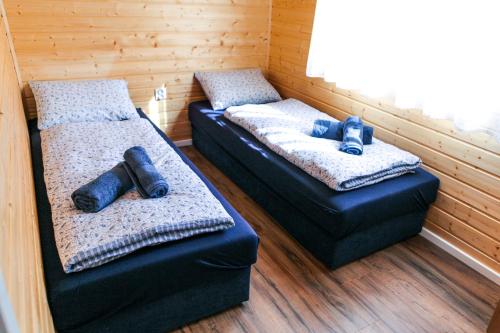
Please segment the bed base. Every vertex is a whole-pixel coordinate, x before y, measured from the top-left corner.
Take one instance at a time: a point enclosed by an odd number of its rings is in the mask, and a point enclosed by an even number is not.
[[[305,248],[328,267],[334,269],[418,234],[422,229],[426,213],[421,211],[408,214],[391,219],[376,223],[373,227],[354,232],[341,239],[335,239],[309,219],[308,217],[261,181],[253,174],[251,170],[234,158],[232,154],[217,143],[201,129],[193,125],[192,130],[193,144],[200,152],[231,179],[261,206]]]
[[[121,309],[112,316],[100,319],[74,329],[69,329],[58,332],[77,333],[91,333],[138,332],[165,333],[208,316],[218,313],[240,304],[249,299],[250,267],[239,270],[228,271],[212,276],[201,284],[190,288],[181,290],[175,294],[155,300],[145,304],[136,305]]]

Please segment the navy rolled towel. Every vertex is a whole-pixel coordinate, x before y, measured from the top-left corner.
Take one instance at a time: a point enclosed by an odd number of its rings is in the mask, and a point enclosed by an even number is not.
[[[339,141],[343,141],[343,136],[344,122],[340,122],[323,119],[319,119],[314,122],[313,130],[311,136],[319,138],[324,138]],[[372,144],[373,133],[374,131],[373,127],[367,126],[363,126],[363,144],[366,145]]]
[[[126,150],[124,154],[125,164],[125,168],[141,196],[145,198],[157,198],[165,196],[168,192],[169,186],[165,179],[162,177],[153,164],[146,151],[143,147],[136,146]]]
[[[363,125],[363,132],[362,137],[363,145],[368,145],[372,144],[373,134],[374,130],[373,127]]]
[[[71,197],[76,207],[85,212],[90,212],[94,213],[100,211],[111,203],[117,198],[122,195],[133,187],[133,183],[123,165],[122,161],[110,170],[104,173],[95,179],[79,188],[72,193]]]
[[[355,116],[352,116],[347,119],[344,124],[343,139],[342,143],[339,150],[346,153],[356,155],[361,155],[363,152],[363,124],[360,118]]]
[[[342,122],[326,120],[327,119],[319,119],[314,122],[313,129],[311,136],[320,138],[324,138],[333,140],[342,141],[343,133],[343,129],[344,123]]]

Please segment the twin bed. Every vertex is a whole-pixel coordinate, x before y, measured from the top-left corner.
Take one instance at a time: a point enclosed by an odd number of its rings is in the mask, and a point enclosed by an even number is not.
[[[54,323],[59,332],[164,332],[248,300],[251,267],[257,259],[258,237],[252,229],[173,143],[139,110],[134,109],[123,81],[88,81],[76,83],[32,83],[40,118],[29,123],[46,286]],[[366,149],[364,165],[383,172],[353,179],[351,169],[335,174],[335,165],[353,156],[336,155],[336,143],[309,139],[307,117],[328,117],[290,100],[278,103],[298,105],[297,121],[250,105],[248,109],[226,109],[243,93],[228,88],[234,81],[250,85],[248,103],[281,99],[259,72],[254,71],[229,73],[230,81],[218,79],[215,83],[226,102],[213,103],[216,90],[202,73],[197,77],[212,102],[194,102],[189,107],[194,146],[207,157],[276,218],[279,223],[308,250],[329,267],[335,268],[416,234],[420,232],[428,206],[434,201],[439,183],[438,179],[418,167],[420,160],[415,156],[379,142]],[[165,198],[144,200],[134,191],[129,191],[99,213],[89,214],[76,210],[70,199],[71,192],[116,164],[124,150],[135,145],[144,146],[161,174],[168,180],[171,190]],[[297,151],[310,159],[310,152],[296,147],[311,146],[330,147],[331,160],[321,158],[321,149],[304,165],[295,160]],[[390,156],[384,170],[384,158],[370,162],[366,157],[382,155]],[[273,145],[276,133],[284,145]],[[272,131],[263,134],[261,122]],[[347,182],[341,182],[342,175],[348,175]]]
[[[224,231],[200,235],[187,239],[141,249],[121,258],[95,268],[71,274],[65,273],[60,261],[54,235],[51,210],[44,180],[40,133],[34,120],[29,123],[35,179],[40,232],[47,294],[54,322],[58,332],[163,332],[246,301],[249,296],[249,282],[251,265],[256,262],[258,237],[248,224],[220,194],[183,153],[156,127],[154,129],[200,179],[234,220],[235,226]],[[147,119],[146,115],[139,110],[140,118]]]
[[[435,200],[440,180],[419,167],[412,172],[351,191],[335,191],[323,182],[312,176],[271,149],[246,130],[224,116],[225,110],[214,110],[208,101],[192,103],[189,108],[189,118],[192,125],[193,145],[271,214],[283,227],[307,249],[329,267],[335,268],[417,234],[421,231],[428,206]]]

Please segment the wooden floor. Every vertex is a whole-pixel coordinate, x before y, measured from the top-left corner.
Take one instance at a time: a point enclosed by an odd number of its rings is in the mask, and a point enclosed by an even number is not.
[[[325,268],[274,222],[268,214],[192,147],[182,149],[252,226],[261,238],[258,260],[252,271],[250,301],[235,308],[182,328],[178,332],[417,332],[485,332],[489,320],[500,297],[500,287],[491,282],[419,236],[391,247],[334,271]]]

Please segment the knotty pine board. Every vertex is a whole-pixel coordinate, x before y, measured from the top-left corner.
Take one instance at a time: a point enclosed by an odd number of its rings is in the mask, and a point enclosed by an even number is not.
[[[27,126],[21,96],[21,91],[15,67],[14,55],[11,50],[3,13],[0,21],[0,178],[0,272],[3,276],[20,332],[38,332],[45,333],[54,332],[51,316],[46,297],[40,246],[33,177],[32,172],[29,140]],[[3,12],[3,4],[0,0],[0,13]]]
[[[123,78],[128,80],[130,92],[135,105],[142,108],[174,140],[191,138],[190,124],[187,118],[187,106],[192,101],[205,99],[203,92],[193,77],[193,71],[259,67],[266,71],[268,58],[270,13],[270,0],[196,0],[110,1],[88,0],[73,1],[61,0],[6,0],[5,3],[24,86],[23,94],[30,119],[36,116],[35,102],[30,90],[26,85],[29,80],[89,79],[100,78]],[[167,101],[154,102],[154,89],[163,85],[167,87]]]

